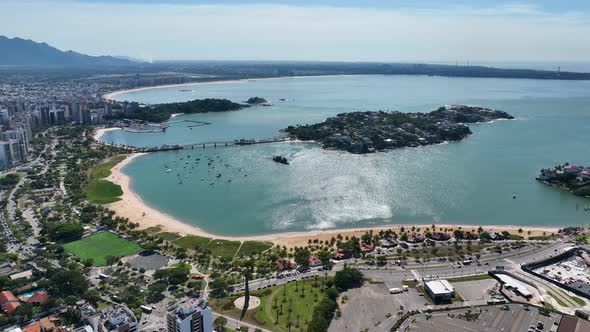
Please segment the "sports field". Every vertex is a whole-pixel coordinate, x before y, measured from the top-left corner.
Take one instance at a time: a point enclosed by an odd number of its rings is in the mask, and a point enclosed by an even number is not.
[[[142,249],[139,245],[124,239],[120,238],[109,232],[100,232],[77,241],[71,242],[64,245],[64,248],[67,252],[77,256],[83,261],[92,258],[94,266],[102,266],[106,265],[106,256],[123,257],[135,253]]]

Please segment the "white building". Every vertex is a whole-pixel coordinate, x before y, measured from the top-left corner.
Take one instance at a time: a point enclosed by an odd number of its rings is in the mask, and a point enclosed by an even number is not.
[[[168,308],[167,319],[168,332],[212,332],[212,314],[211,310],[208,306],[206,300],[200,298],[198,299],[191,299],[176,303]]]
[[[108,308],[89,317],[87,319],[95,332],[138,332],[138,323],[136,318],[132,311],[125,305],[120,305],[120,306]]]
[[[440,302],[446,301],[450,301],[454,298],[455,294],[455,290],[453,286],[446,280],[437,280],[433,281],[429,281],[425,283],[425,289],[426,291],[435,303]]]

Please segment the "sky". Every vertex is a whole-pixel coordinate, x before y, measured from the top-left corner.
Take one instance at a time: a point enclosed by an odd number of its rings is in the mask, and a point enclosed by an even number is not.
[[[589,61],[590,57],[590,0],[495,1],[477,0],[427,0],[419,1],[397,0],[299,0],[216,0],[0,0],[0,34],[45,42],[62,50],[72,50],[93,55],[125,55],[146,60],[262,60],[427,62],[475,63],[556,61],[561,62]]]

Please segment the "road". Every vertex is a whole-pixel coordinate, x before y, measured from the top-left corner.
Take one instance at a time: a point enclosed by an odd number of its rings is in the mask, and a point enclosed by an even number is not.
[[[228,322],[225,327],[231,328],[239,331],[239,327],[244,326],[248,327],[250,331],[254,331],[255,329],[259,329],[263,332],[272,332],[272,331],[253,325],[248,323],[242,322],[233,318],[213,312],[213,319],[214,321],[216,317],[222,316],[226,318]]]

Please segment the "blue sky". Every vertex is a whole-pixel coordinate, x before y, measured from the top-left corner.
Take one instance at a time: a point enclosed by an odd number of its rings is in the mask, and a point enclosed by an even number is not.
[[[145,4],[225,4],[236,5],[268,3],[307,6],[312,5],[325,5],[345,7],[363,7],[386,8],[396,8],[402,6],[408,7],[437,8],[443,8],[447,6],[461,6],[490,7],[502,5],[513,5],[518,4],[535,6],[546,10],[555,11],[590,10],[590,1],[584,0],[542,0],[538,1],[474,0],[423,0],[419,1],[401,0],[304,0],[295,1],[291,0],[270,0],[266,1],[254,0],[218,0],[214,1],[200,0],[79,0],[80,2],[95,3],[122,3]]]
[[[465,62],[478,63],[508,61],[587,61],[590,57],[590,0],[548,1],[486,1],[482,0],[420,1],[394,0],[389,1],[315,0],[290,1],[228,0],[206,1],[198,0],[0,0],[0,33],[12,37],[18,36],[48,43],[64,50],[70,49],[94,55],[103,54],[126,55],[151,60],[163,59],[236,60],[284,60]]]

